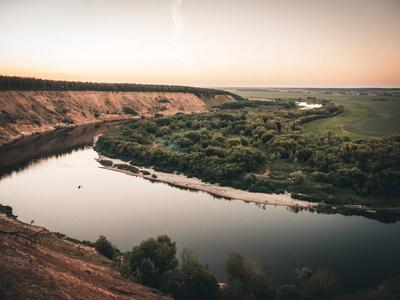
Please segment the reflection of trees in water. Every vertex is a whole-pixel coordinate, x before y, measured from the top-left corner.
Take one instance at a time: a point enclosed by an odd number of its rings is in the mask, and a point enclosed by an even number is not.
[[[297,214],[299,212],[304,211],[302,210],[308,211],[308,209],[303,207],[292,206],[288,206],[290,207],[287,207],[287,210],[290,212]]]
[[[58,158],[71,153],[74,151],[82,150],[92,146],[96,136],[108,129],[121,123],[122,122],[108,122],[106,123],[94,124],[75,127],[52,131],[47,133],[33,135],[22,138],[0,147],[0,179],[10,175],[14,172],[19,172],[36,163],[54,156]]]
[[[329,215],[334,214],[341,214],[347,216],[360,216],[364,217],[368,219],[375,220],[383,223],[390,224],[395,223],[400,220],[400,216],[398,215],[393,214],[393,215],[388,214],[382,215],[384,214],[377,214],[379,213],[371,214],[366,212],[358,211],[347,212],[341,211],[322,211],[311,208],[297,207],[294,206],[290,207],[291,206],[287,207],[288,211],[296,214],[302,211],[307,211],[312,213],[316,212],[318,214],[325,214]]]
[[[48,159],[52,157],[58,157],[56,158],[62,157],[73,152],[74,151],[83,150],[87,148],[91,148],[87,145],[77,145],[77,146],[65,149],[51,153],[41,155],[40,157],[33,157],[23,161],[12,164],[10,164],[0,169],[0,180],[9,176],[14,172],[20,172],[37,163]]]

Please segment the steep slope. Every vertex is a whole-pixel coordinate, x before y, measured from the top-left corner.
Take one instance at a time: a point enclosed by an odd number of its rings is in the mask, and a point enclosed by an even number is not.
[[[171,298],[160,295],[158,291],[126,281],[108,266],[112,262],[99,254],[92,248],[78,245],[56,237],[53,233],[42,227],[25,224],[7,217],[0,212],[0,299],[169,299]],[[14,232],[9,235],[5,232]]]
[[[193,93],[177,92],[123,92],[101,91],[28,91],[2,90],[0,94],[0,143],[5,143],[23,134],[51,130],[59,126],[64,127],[112,120],[169,115],[180,113],[191,113],[206,112],[210,107],[206,104],[234,101],[232,95],[217,95],[201,98]]]

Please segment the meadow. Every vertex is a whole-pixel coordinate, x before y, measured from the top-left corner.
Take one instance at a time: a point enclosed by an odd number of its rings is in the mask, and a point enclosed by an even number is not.
[[[245,91],[229,90],[245,98],[259,98],[274,99],[278,98],[285,99],[301,99],[307,102],[307,97],[315,97],[317,101],[324,99],[330,100],[345,107],[344,113],[335,117],[318,120],[307,124],[304,127],[306,130],[320,135],[328,131],[330,131],[340,136],[350,136],[353,140],[357,139],[400,134],[400,97],[396,96],[375,96],[343,95],[318,94],[282,92],[254,91]],[[383,98],[388,101],[373,101],[377,98]]]

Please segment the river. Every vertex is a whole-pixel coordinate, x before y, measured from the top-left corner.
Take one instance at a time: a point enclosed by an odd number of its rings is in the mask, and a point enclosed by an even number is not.
[[[108,124],[92,125],[24,138],[0,149],[0,204],[12,206],[20,220],[47,227],[51,231],[64,233],[77,239],[95,241],[99,235],[104,235],[123,251],[130,250],[144,239],[166,233],[177,243],[179,253],[185,246],[194,251],[202,262],[208,262],[212,271],[219,281],[225,281],[224,262],[234,249],[246,257],[259,258],[271,264],[271,272],[279,284],[295,282],[295,269],[306,266],[314,270],[326,268],[336,273],[343,280],[346,291],[354,291],[362,288],[373,287],[389,276],[398,276],[400,269],[400,223],[384,223],[358,216],[327,215],[281,207],[256,205],[237,200],[218,199],[207,193],[184,190],[161,183],[154,183],[145,179],[103,169],[96,159],[99,155],[92,149],[93,137],[108,128]]]

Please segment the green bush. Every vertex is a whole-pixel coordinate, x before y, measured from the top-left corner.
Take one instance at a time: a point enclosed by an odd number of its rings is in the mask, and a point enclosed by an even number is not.
[[[129,171],[132,173],[136,173],[135,174],[139,172],[139,169],[136,167],[124,164],[116,164],[115,167],[117,167],[119,169]]]
[[[135,246],[132,250],[129,261],[131,272],[136,282],[152,287],[160,288],[164,275],[169,271],[173,271],[178,266],[178,262],[176,258],[176,242],[172,242],[169,236],[165,235],[157,236],[158,239],[150,238],[142,242],[139,246]]]
[[[269,273],[269,267],[258,260],[252,259],[244,259],[240,254],[235,251],[233,251],[225,263],[225,268],[227,275],[227,286],[222,291],[223,299],[273,299],[275,295],[275,286],[273,277]]]
[[[200,263],[197,257],[190,256],[183,260],[180,266],[168,274],[166,281],[164,290],[167,291],[173,295],[174,299],[185,300],[198,300],[202,299],[206,300],[219,299],[219,286],[217,281],[211,272],[208,265]]]
[[[100,234],[99,238],[94,244],[96,251],[108,258],[111,259],[113,259],[114,253],[115,255],[117,249],[112,244],[105,236],[101,235]]]
[[[0,204],[0,213],[6,214],[7,216],[12,218],[15,219],[18,217],[13,214],[13,210],[11,206],[5,206]]]
[[[113,164],[114,163],[110,160],[100,160],[99,163],[105,166],[112,166]]]
[[[300,170],[301,171],[294,172],[289,175],[291,179],[292,179],[294,183],[299,184],[303,183],[305,181],[306,175]]]
[[[123,109],[122,107],[124,113],[126,114],[130,114],[135,116],[139,114],[133,109],[133,108],[125,106],[123,106]]]

